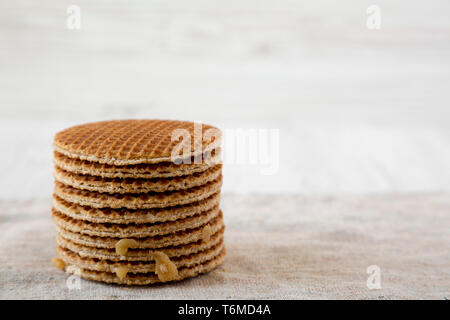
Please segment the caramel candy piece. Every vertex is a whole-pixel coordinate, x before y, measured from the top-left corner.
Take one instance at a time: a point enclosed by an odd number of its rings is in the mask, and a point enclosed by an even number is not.
[[[176,279],[178,275],[178,271],[176,266],[165,253],[161,252],[156,252],[152,254],[154,254],[155,262],[155,272],[157,275],[160,281],[164,282],[169,281]]]
[[[129,248],[132,247],[136,247],[138,246],[138,242],[136,240],[132,239],[122,239],[118,241],[115,246],[116,250],[116,252],[118,255],[125,256],[127,253]]]
[[[210,239],[212,235],[212,230],[209,224],[202,229],[202,241],[204,242],[208,242]]]
[[[54,266],[62,270],[65,270],[65,265],[64,261],[59,258],[56,258],[56,257],[52,259],[52,262]]]
[[[117,268],[116,269],[116,275],[117,275],[119,279],[124,279],[126,276],[128,272],[128,267],[126,266],[121,266]]]

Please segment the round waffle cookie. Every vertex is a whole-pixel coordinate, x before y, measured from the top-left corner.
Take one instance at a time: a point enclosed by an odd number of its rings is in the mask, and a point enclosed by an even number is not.
[[[132,261],[124,260],[118,261],[103,259],[82,257],[77,253],[68,249],[58,246],[57,247],[57,252],[62,260],[68,265],[74,265],[80,268],[98,271],[111,272],[116,272],[119,267],[126,267],[128,273],[144,273],[155,272],[154,253],[149,253],[150,259],[145,261]],[[171,257],[171,260],[177,268],[184,267],[189,267],[200,264],[212,259],[223,251],[223,240],[218,243],[201,251],[185,255]]]
[[[202,159],[207,159],[208,155],[204,153],[203,158],[193,157],[190,164],[181,163],[177,164],[170,162],[163,162],[155,164],[140,164],[116,166],[68,157],[63,154],[56,151],[54,152],[53,163],[58,167],[66,171],[78,174],[97,176],[108,178],[163,178],[181,176],[205,171],[212,166],[220,163],[220,149],[215,149],[209,162]],[[197,163],[198,159],[203,161]]]
[[[66,129],[56,134],[54,141],[54,167],[55,186],[51,214],[57,230],[56,242],[58,258],[53,259],[54,266],[87,279],[120,284],[141,285],[180,280],[210,271],[224,261],[225,257],[223,214],[220,208],[220,191],[222,184],[222,166],[218,160],[221,135],[219,129],[206,125],[199,126],[191,122],[158,120],[116,120],[84,124]]]
[[[217,179],[221,174],[222,165],[219,164],[204,171],[191,174],[192,175],[163,178],[152,178],[148,179],[142,178],[104,178],[96,176],[72,173],[55,166],[54,171],[55,180],[78,189],[107,193],[136,193],[161,192],[187,189],[198,186]]]
[[[183,150],[189,150],[188,154],[177,155],[184,159],[194,157],[215,149],[219,147],[221,142],[221,131],[212,126],[183,121],[161,120],[114,120],[89,123],[72,127],[57,133],[53,144],[56,151],[72,158],[120,166],[134,164],[149,163],[172,162],[172,153],[179,148],[181,139]]]
[[[107,283],[111,283],[129,285],[147,285],[162,283],[157,274],[153,273],[132,273],[128,274],[123,278],[118,277],[116,273],[108,272],[104,272],[81,268],[75,265],[70,265],[66,268],[66,272],[77,275],[85,279],[99,281]],[[194,277],[201,274],[209,272],[218,266],[224,263],[226,254],[226,250],[223,246],[223,250],[216,256],[210,260],[204,262],[190,267],[183,267],[178,269],[178,274],[172,281],[176,282],[184,279]]]
[[[225,229],[222,215],[220,215],[208,223],[193,229],[188,229],[164,235],[140,238],[131,238],[136,241],[134,246],[130,246],[130,248],[143,249],[162,249],[166,247],[178,246],[201,240],[205,238],[205,227],[209,226],[210,233],[215,233]],[[80,245],[98,248],[115,249],[117,243],[122,239],[115,237],[106,237],[92,236],[70,231],[59,226],[57,226],[58,235],[69,241]]]
[[[222,241],[224,229],[222,228],[217,231],[208,238],[201,238],[195,241],[184,244],[171,246],[166,246],[160,249],[135,249],[129,248],[127,252],[126,256],[117,253],[115,248],[98,248],[79,244],[67,239],[58,232],[56,239],[57,246],[76,252],[83,258],[88,258],[101,259],[115,261],[125,260],[132,261],[142,261],[153,260],[153,253],[157,251],[164,252],[169,258],[174,257],[187,255],[208,249]]]
[[[152,192],[140,194],[121,194],[119,193],[109,194],[78,189],[55,181],[55,194],[66,201],[82,205],[90,206],[96,208],[123,208],[136,209],[161,208],[192,203],[206,199],[220,190],[222,183],[222,177],[220,174],[218,178],[203,185],[184,190],[180,190],[164,192]]]
[[[164,222],[153,224],[113,224],[109,223],[105,224],[97,223],[74,219],[63,214],[55,209],[52,209],[52,217],[56,225],[67,230],[83,234],[104,237],[117,237],[122,238],[135,237],[140,238],[152,236],[168,234],[184,230],[198,227],[208,223],[220,215],[220,212],[218,206],[203,213],[193,216],[173,221]]]
[[[97,223],[115,223],[119,224],[138,223],[154,223],[171,221],[184,218],[198,214],[201,212],[207,211],[218,205],[220,200],[220,193],[216,193],[205,199],[188,204],[162,208],[140,209],[135,209],[119,208],[115,209],[107,208],[96,208],[80,205],[66,201],[54,194],[53,197],[53,208],[67,216],[79,220],[84,220]]]

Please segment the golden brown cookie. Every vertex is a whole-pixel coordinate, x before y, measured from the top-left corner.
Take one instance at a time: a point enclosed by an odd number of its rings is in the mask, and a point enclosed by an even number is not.
[[[123,260],[119,261],[82,257],[77,253],[66,248],[57,246],[57,253],[60,259],[64,261],[65,265],[74,265],[83,269],[115,273],[119,267],[126,267],[128,273],[144,273],[155,272],[155,254],[158,252],[151,254],[151,259],[147,259],[146,261],[129,261]],[[182,256],[176,256],[169,259],[178,267],[176,268],[188,267],[203,263],[214,258],[216,256],[220,254],[224,247],[222,239],[219,243],[202,251]]]
[[[72,158],[116,165],[124,165],[144,163],[156,163],[173,161],[172,153],[180,147],[185,147],[189,154],[179,155],[185,158],[201,155],[209,150],[213,150],[220,146],[221,140],[221,132],[213,126],[201,124],[201,132],[195,132],[194,122],[167,120],[114,120],[109,121],[94,122],[75,126],[59,132],[55,135],[53,144],[56,151]]]
[[[161,281],[155,273],[127,273],[123,279],[119,278],[116,273],[90,270],[81,268],[75,265],[70,265],[66,267],[66,272],[68,272],[79,276],[84,279],[118,284],[133,285],[147,285],[161,283]],[[177,278],[171,281],[178,281],[211,271],[218,266],[224,263],[226,255],[226,250],[225,248],[216,256],[210,260],[204,262],[190,267],[182,267],[178,269],[178,274]]]
[[[53,196],[53,207],[65,215],[78,220],[84,220],[97,223],[115,223],[119,224],[138,223],[152,223],[172,221],[192,216],[209,210],[218,205],[220,200],[220,193],[215,193],[206,199],[188,204],[171,207],[162,208],[140,209],[135,209],[119,208],[115,209],[107,208],[94,208],[87,206],[83,206],[63,200],[55,194]]]
[[[104,193],[138,193],[161,192],[187,189],[205,184],[218,178],[221,174],[222,165],[219,164],[208,169],[206,171],[194,173],[190,175],[165,178],[153,178],[149,179],[139,178],[104,178],[97,176],[78,174],[72,173],[55,166],[54,171],[55,180],[69,186],[79,189]]]
[[[190,164],[183,164],[185,163],[176,164],[172,162],[163,162],[155,164],[141,164],[117,166],[73,158],[70,158],[59,152],[54,151],[53,161],[56,166],[66,171],[78,174],[97,176],[108,178],[143,178],[147,179],[156,178],[163,178],[189,175],[194,173],[206,171],[210,167],[221,163],[220,154],[220,148],[217,156],[214,154],[210,161],[206,162],[196,163],[196,159],[192,158]],[[209,155],[204,155],[202,159],[207,157]]]
[[[115,261],[125,260],[130,261],[142,261],[153,260],[153,253],[157,251],[165,253],[168,257],[172,257],[188,255],[210,248],[216,245],[222,240],[224,229],[221,229],[214,234],[213,234],[208,241],[204,241],[204,239],[200,239],[194,242],[180,245],[163,247],[156,250],[154,249],[128,249],[126,253],[123,255],[118,254],[115,248],[97,248],[89,246],[80,245],[65,238],[58,233],[56,238],[56,242],[60,247],[65,248],[77,253],[79,255],[84,258],[94,258]]]
[[[206,224],[196,228],[180,231],[165,235],[141,238],[132,238],[136,241],[137,245],[130,248],[150,249],[154,249],[172,246],[176,246],[191,243],[203,239],[203,231],[204,227],[209,226],[212,233],[215,233],[225,228],[222,215],[220,215]],[[117,243],[122,238],[107,237],[91,236],[67,230],[57,225],[57,231],[60,236],[77,244],[90,247],[114,249]]]
[[[222,214],[217,206],[207,211],[190,217],[173,221],[163,222],[154,224],[150,223],[140,224],[129,224],[95,223],[71,218],[52,208],[52,217],[56,225],[66,230],[86,235],[105,237],[130,238],[133,237],[138,238],[142,238],[168,234],[198,227],[206,224]]]
[[[69,202],[89,206],[96,208],[125,208],[136,209],[159,208],[186,204],[191,203],[205,199],[216,193],[220,190],[222,183],[222,176],[220,175],[217,179],[200,186],[184,190],[171,191],[167,192],[152,192],[141,194],[109,194],[77,189],[63,184],[59,182],[55,181],[55,186],[54,193],[59,197]]]

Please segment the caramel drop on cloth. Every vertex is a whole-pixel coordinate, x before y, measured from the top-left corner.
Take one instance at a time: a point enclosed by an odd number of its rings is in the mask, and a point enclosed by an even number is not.
[[[54,266],[62,270],[65,270],[65,264],[63,260],[59,258],[56,257],[52,259],[52,262]]]

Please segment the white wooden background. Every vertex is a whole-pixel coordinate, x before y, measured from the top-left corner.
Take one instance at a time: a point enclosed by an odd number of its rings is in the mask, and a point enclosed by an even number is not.
[[[260,176],[259,167],[226,165],[224,191],[241,192],[327,194],[450,191],[450,4],[449,0],[435,1],[320,0],[316,1],[271,0],[135,1],[0,0],[0,119],[1,167],[0,198],[49,197],[52,189],[51,166],[51,140],[55,132],[70,125],[100,119],[140,117],[201,120],[223,128],[280,128],[280,171],[274,176]],[[77,3],[81,9],[81,31],[71,31],[66,28],[67,6]],[[381,30],[368,30],[366,8],[373,3],[381,8]]]

